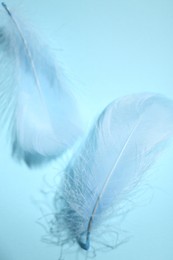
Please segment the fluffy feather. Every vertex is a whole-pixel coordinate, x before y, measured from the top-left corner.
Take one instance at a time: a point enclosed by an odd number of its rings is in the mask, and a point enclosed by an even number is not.
[[[75,142],[81,131],[79,125],[80,120],[76,105],[75,98],[66,86],[61,72],[57,67],[53,59],[50,54],[46,45],[42,45],[34,34],[26,29],[9,10],[3,2],[2,4],[5,10],[4,14],[1,13],[0,44],[0,64],[1,68],[0,87],[0,107],[1,117],[4,117],[5,121],[9,121],[10,125],[12,148],[13,155],[19,160],[24,160],[28,166],[38,165],[60,155]]]
[[[151,166],[162,151],[166,144],[173,134],[173,101],[158,95],[148,93],[135,95],[125,97],[112,103],[106,107],[99,117],[86,140],[69,164],[65,172],[64,178],[62,182],[61,207],[59,214],[58,211],[60,204],[57,199],[58,195],[55,196],[55,209],[57,212],[51,231],[53,236],[58,240],[63,239],[58,243],[65,244],[68,240],[77,241],[81,248],[88,250],[90,245],[90,239],[91,235],[95,229],[99,228],[102,220],[107,213],[110,218],[109,211],[113,205],[115,209],[123,202],[128,199],[135,186],[139,183],[143,175]]]

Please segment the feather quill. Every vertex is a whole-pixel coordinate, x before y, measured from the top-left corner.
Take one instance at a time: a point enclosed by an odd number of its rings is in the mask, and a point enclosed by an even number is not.
[[[0,63],[2,74],[0,80],[0,110],[1,114],[10,125],[12,148],[12,154],[19,160],[23,160],[29,166],[39,165],[59,156],[74,143],[80,134],[81,130],[79,124],[80,120],[75,98],[65,84],[62,73],[57,67],[55,62],[51,56],[46,45],[39,43],[37,37],[26,29],[11,12],[3,2],[2,5],[5,9],[4,18],[1,13],[0,44]]]
[[[101,114],[91,130],[83,145],[75,155],[66,169],[62,183],[61,206],[60,212],[58,213],[59,206],[58,195],[55,196],[55,210],[58,211],[52,224],[51,234],[59,240],[62,235],[62,239],[59,243],[66,244],[69,240],[76,241],[82,249],[88,250],[90,245],[90,238],[95,229],[98,229],[104,216],[108,214],[112,206],[116,209],[120,203],[128,199],[131,193],[140,181],[146,171],[150,168],[164,148],[168,141],[173,135],[173,101],[159,95],[145,93],[124,97],[108,105]]]

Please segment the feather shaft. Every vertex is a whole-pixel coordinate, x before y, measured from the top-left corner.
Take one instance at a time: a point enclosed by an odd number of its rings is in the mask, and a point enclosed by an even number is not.
[[[46,103],[42,100],[44,100],[43,97],[41,89],[41,87],[39,79],[37,76],[36,68],[35,67],[31,52],[30,51],[29,47],[20,27],[10,11],[9,10],[7,6],[3,1],[2,4],[2,5],[10,17],[16,28],[23,43],[24,49],[25,47],[26,55],[27,55],[31,65],[31,70],[32,68],[33,75],[36,85],[37,86],[40,97],[44,105],[44,107],[46,107],[44,103]]]

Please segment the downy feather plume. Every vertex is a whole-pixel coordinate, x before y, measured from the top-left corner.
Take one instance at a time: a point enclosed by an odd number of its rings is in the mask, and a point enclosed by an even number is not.
[[[112,209],[116,210],[122,202],[128,199],[143,176],[149,169],[163,150],[168,141],[173,135],[173,101],[159,95],[145,93],[125,97],[113,102],[105,108],[94,125],[84,143],[67,166],[62,183],[62,193],[57,192],[54,199],[55,217],[51,224],[51,233],[53,237],[57,239],[57,244],[63,245],[70,241],[77,242],[80,247],[85,250],[89,249],[90,243],[96,231],[101,228],[102,222],[105,216],[110,220]]]
[[[60,155],[75,142],[80,133],[79,121],[79,117],[74,96],[65,84],[62,73],[57,67],[48,50],[47,46],[40,44],[36,36],[27,30],[9,10],[6,5],[2,2],[3,14],[1,10],[0,44],[0,66],[1,70],[0,83],[0,106],[1,118],[9,122],[12,147],[12,154],[19,160],[23,160],[29,166],[39,165],[44,162],[48,161]]]

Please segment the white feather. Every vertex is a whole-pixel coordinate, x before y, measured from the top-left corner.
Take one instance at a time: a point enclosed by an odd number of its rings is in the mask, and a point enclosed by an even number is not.
[[[2,2],[4,9],[4,17],[1,13],[0,44],[0,54],[1,78],[0,89],[1,117],[5,114],[5,120],[9,119],[11,127],[12,144],[13,155],[20,160],[24,160],[29,166],[37,165],[60,155],[76,141],[81,131],[79,125],[80,120],[76,105],[76,101],[70,90],[66,87],[62,73],[57,67],[48,50],[47,46],[40,43],[35,35],[27,30],[8,9]]]
[[[161,96],[153,94],[139,94],[125,97],[112,103],[106,107],[99,117],[86,140],[67,167],[62,183],[62,192],[61,196],[62,200],[61,209],[59,213],[55,214],[55,220],[52,227],[52,234],[59,240],[62,234],[63,244],[70,240],[77,241],[81,248],[88,250],[90,238],[94,230],[101,227],[102,220],[109,211],[113,205],[116,209],[123,201],[128,199],[130,195],[145,173],[155,161],[165,146],[167,142],[173,135],[173,101]],[[57,211],[59,207],[59,202],[55,196],[55,210]],[[66,230],[66,240],[64,236]]]

